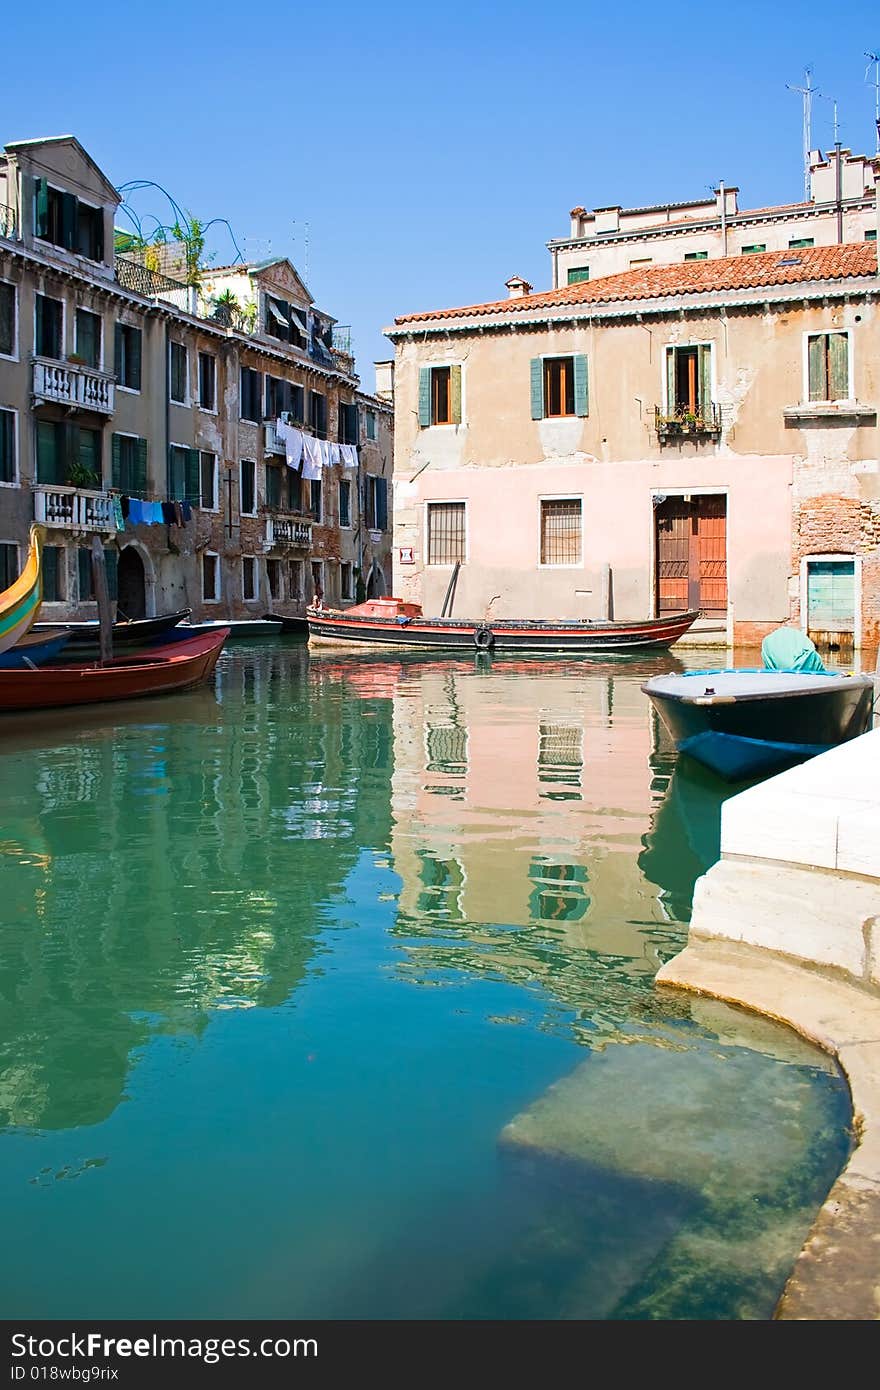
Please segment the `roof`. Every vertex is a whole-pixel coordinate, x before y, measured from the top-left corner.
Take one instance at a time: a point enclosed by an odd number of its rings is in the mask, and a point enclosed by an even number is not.
[[[75,136],[71,134],[54,136],[39,137],[7,142],[4,147],[5,151],[13,154],[19,151],[29,154],[45,147],[67,145],[72,146],[78,155],[99,177],[108,192],[115,200],[117,204],[122,200],[122,196],[104,172]]]
[[[586,305],[728,291],[822,280],[837,280],[876,274],[877,265],[876,243],[864,242],[738,256],[662,266],[649,266],[552,290],[480,304],[398,316],[393,322],[397,325],[463,317],[502,314],[516,315],[558,307]]]

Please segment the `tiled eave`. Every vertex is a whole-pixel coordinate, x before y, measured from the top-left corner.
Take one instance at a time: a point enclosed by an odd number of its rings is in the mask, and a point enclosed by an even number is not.
[[[0,257],[7,255],[24,269],[38,270],[102,296],[110,302],[128,306],[162,319],[184,324],[207,337],[222,342],[235,341],[242,350],[247,350],[290,368],[294,367],[330,382],[337,381],[356,389],[360,378],[355,374],[347,374],[321,367],[308,358],[285,354],[245,334],[177,308],[172,304],[158,298],[148,298],[127,290],[112,278],[93,277],[80,273],[75,267],[55,261],[11,239],[0,237]]]
[[[545,244],[550,251],[601,247],[613,244],[637,243],[666,237],[689,236],[694,233],[720,231],[722,226],[720,214],[716,213],[710,218],[679,221],[604,233],[593,233],[580,237],[564,237],[552,239]],[[764,209],[753,212],[744,211],[728,215],[724,224],[728,234],[738,228],[808,220],[823,216],[836,215],[837,205],[834,201],[782,210]],[[873,211],[876,196],[872,193],[860,198],[843,200],[843,213]]]
[[[507,311],[476,315],[462,315],[389,326],[382,331],[392,341],[459,334],[475,335],[486,331],[539,330],[551,327],[620,322],[672,316],[683,318],[722,313],[726,311],[844,300],[880,300],[880,276],[872,275],[830,281],[800,282],[777,286],[750,287],[740,290],[711,293],[682,294],[630,300],[555,306],[541,310]]]

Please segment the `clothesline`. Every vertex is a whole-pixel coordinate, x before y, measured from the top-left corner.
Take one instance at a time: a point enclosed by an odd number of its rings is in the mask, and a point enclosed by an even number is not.
[[[180,527],[188,525],[192,515],[192,507],[189,501],[184,500],[148,501],[126,495],[113,495],[111,505],[117,531],[125,530],[126,521],[136,525],[144,524],[148,525],[157,524],[175,525]]]
[[[284,444],[286,462],[289,467],[296,470],[302,465],[301,473],[304,480],[320,481],[324,467],[341,464],[348,468],[357,468],[358,462],[357,446],[349,444],[342,444],[317,438],[278,419],[275,426],[276,436]]]

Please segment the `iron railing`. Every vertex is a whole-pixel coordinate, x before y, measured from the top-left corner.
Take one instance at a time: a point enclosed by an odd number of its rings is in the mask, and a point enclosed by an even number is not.
[[[15,210],[8,206],[0,204],[0,235],[11,239],[15,237],[17,224]]]
[[[722,418],[720,406],[713,402],[693,410],[681,407],[670,413],[662,409],[659,405],[655,407],[655,429],[661,443],[685,439],[716,438],[722,434]]]
[[[185,311],[189,310],[191,294],[190,287],[184,283],[152,270],[138,261],[117,255],[115,262],[117,280],[123,288],[147,298],[160,298],[174,304]]]

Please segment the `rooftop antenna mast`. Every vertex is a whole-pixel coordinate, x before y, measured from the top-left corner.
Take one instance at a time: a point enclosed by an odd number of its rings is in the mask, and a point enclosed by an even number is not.
[[[865,72],[866,81],[872,62],[874,66],[875,112],[876,146],[876,153],[880,155],[880,53],[874,52],[866,52],[865,56],[870,60]]]
[[[789,90],[801,93],[803,101],[803,150],[804,172],[804,195],[805,201],[810,202],[810,153],[812,146],[811,124],[812,120],[812,97],[818,94],[816,88],[812,84],[812,67],[806,67],[804,75],[806,84],[802,87],[789,84],[785,84]]]

